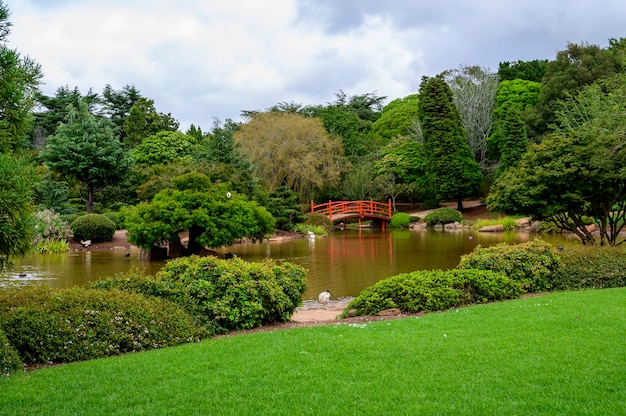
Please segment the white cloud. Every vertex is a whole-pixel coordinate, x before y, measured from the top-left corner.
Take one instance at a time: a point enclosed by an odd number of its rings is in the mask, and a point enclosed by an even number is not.
[[[626,5],[617,0],[575,1],[566,4],[552,0],[519,2],[511,0],[472,2],[453,0],[447,2],[398,0],[391,2],[372,0],[273,0],[269,2],[254,0],[213,1],[87,0],[68,0],[51,2],[43,0],[15,0],[8,5],[12,13],[13,31],[9,38],[11,46],[37,60],[44,70],[45,94],[52,94],[60,86],[79,87],[84,94],[90,88],[99,93],[107,83],[116,89],[133,83],[145,97],[154,99],[158,111],[172,113],[185,127],[192,123],[209,129],[213,119],[237,118],[242,110],[264,109],[280,102],[318,104],[333,101],[339,89],[351,94],[375,93],[390,100],[416,92],[421,78],[464,64],[476,64],[496,70],[499,61],[550,59],[569,42],[587,41],[605,46],[609,37],[620,37]]]

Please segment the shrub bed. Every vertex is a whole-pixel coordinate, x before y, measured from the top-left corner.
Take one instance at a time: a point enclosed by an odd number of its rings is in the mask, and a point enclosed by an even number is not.
[[[22,362],[17,351],[9,342],[1,327],[0,328],[0,377],[7,377],[22,370],[23,366]]]
[[[463,217],[460,211],[451,208],[443,207],[435,210],[429,213],[425,216],[424,220],[430,227],[440,224],[444,225],[450,223],[459,222],[463,222]]]
[[[412,313],[445,310],[456,306],[516,298],[521,292],[520,285],[504,275],[490,271],[469,269],[465,270],[454,269],[446,271],[436,270],[405,273],[383,280],[364,290],[345,308],[344,315],[351,309],[357,309],[357,315],[373,315],[383,310],[391,308],[398,308],[404,312]]]
[[[557,251],[551,245],[540,239],[535,239],[526,243],[511,245],[503,243],[488,247],[478,246],[470,253],[461,257],[458,269],[473,269],[490,270],[504,274],[513,280],[520,283],[522,288],[526,292],[539,292],[554,289],[552,273],[561,267],[561,261]]]
[[[88,214],[78,218],[74,221],[71,224],[75,240],[90,240],[94,243],[111,241],[117,228],[115,223],[106,216],[99,214]]]
[[[209,329],[217,333],[233,330],[254,328],[268,323],[288,321],[302,300],[302,295],[306,289],[306,272],[302,267],[288,263],[279,263],[272,260],[261,262],[246,262],[239,258],[224,260],[211,257],[201,257],[193,256],[174,260],[165,265],[157,275],[160,280],[182,284],[187,294],[187,308]]]
[[[165,347],[198,340],[207,334],[194,324],[192,317],[174,303],[158,299],[150,299],[138,294],[80,288],[58,290],[33,286],[0,291],[0,317],[3,329],[10,343],[17,350],[24,363],[39,363],[68,362],[99,358],[124,353]]]
[[[574,290],[592,288],[596,289],[622,287],[626,287],[626,251],[624,247],[594,247],[582,246],[568,247],[559,253],[562,260],[562,266],[552,272],[552,278],[554,289],[561,290]]]

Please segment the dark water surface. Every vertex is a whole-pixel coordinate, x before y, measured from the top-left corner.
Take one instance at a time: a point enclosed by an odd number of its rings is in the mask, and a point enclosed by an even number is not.
[[[320,292],[329,289],[334,297],[345,296],[356,296],[362,290],[385,278],[401,273],[417,270],[438,269],[450,269],[457,266],[462,255],[470,252],[478,245],[487,246],[503,242],[514,244],[536,238],[535,234],[510,232],[500,233],[479,233],[473,230],[450,232],[426,230],[394,230],[388,233],[377,230],[349,230],[336,232],[326,237],[319,237],[313,240],[307,238],[288,241],[239,244],[221,249],[223,253],[231,252],[251,262],[269,258],[287,261],[302,265],[308,270],[308,289],[303,299],[315,299]],[[163,266],[164,262],[139,261],[137,250],[126,256],[127,251],[112,250],[101,252],[77,251],[72,253],[40,255],[30,254],[15,262],[15,269],[0,275],[0,285],[7,282],[26,284],[46,284],[53,287],[81,286],[134,268],[153,275]],[[540,235],[545,240],[556,245],[572,244],[571,240],[561,235],[548,236]]]

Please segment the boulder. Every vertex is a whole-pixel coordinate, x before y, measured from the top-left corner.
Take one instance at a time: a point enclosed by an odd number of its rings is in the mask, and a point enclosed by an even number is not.
[[[496,225],[494,225],[481,227],[478,231],[481,232],[503,232],[504,230],[504,225],[500,224]]]

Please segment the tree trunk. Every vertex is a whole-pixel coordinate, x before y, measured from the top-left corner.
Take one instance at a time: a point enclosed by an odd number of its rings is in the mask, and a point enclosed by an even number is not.
[[[168,257],[173,258],[184,256],[186,254],[184,246],[182,244],[178,233],[175,233],[169,238],[168,242],[169,244]]]
[[[205,228],[196,226],[192,226],[189,230],[189,238],[188,243],[187,250],[189,254],[194,254],[199,255],[203,248],[203,246],[198,243],[197,239],[205,230]]]
[[[459,212],[463,212],[464,210],[462,198],[458,198],[457,201],[457,209]]]

